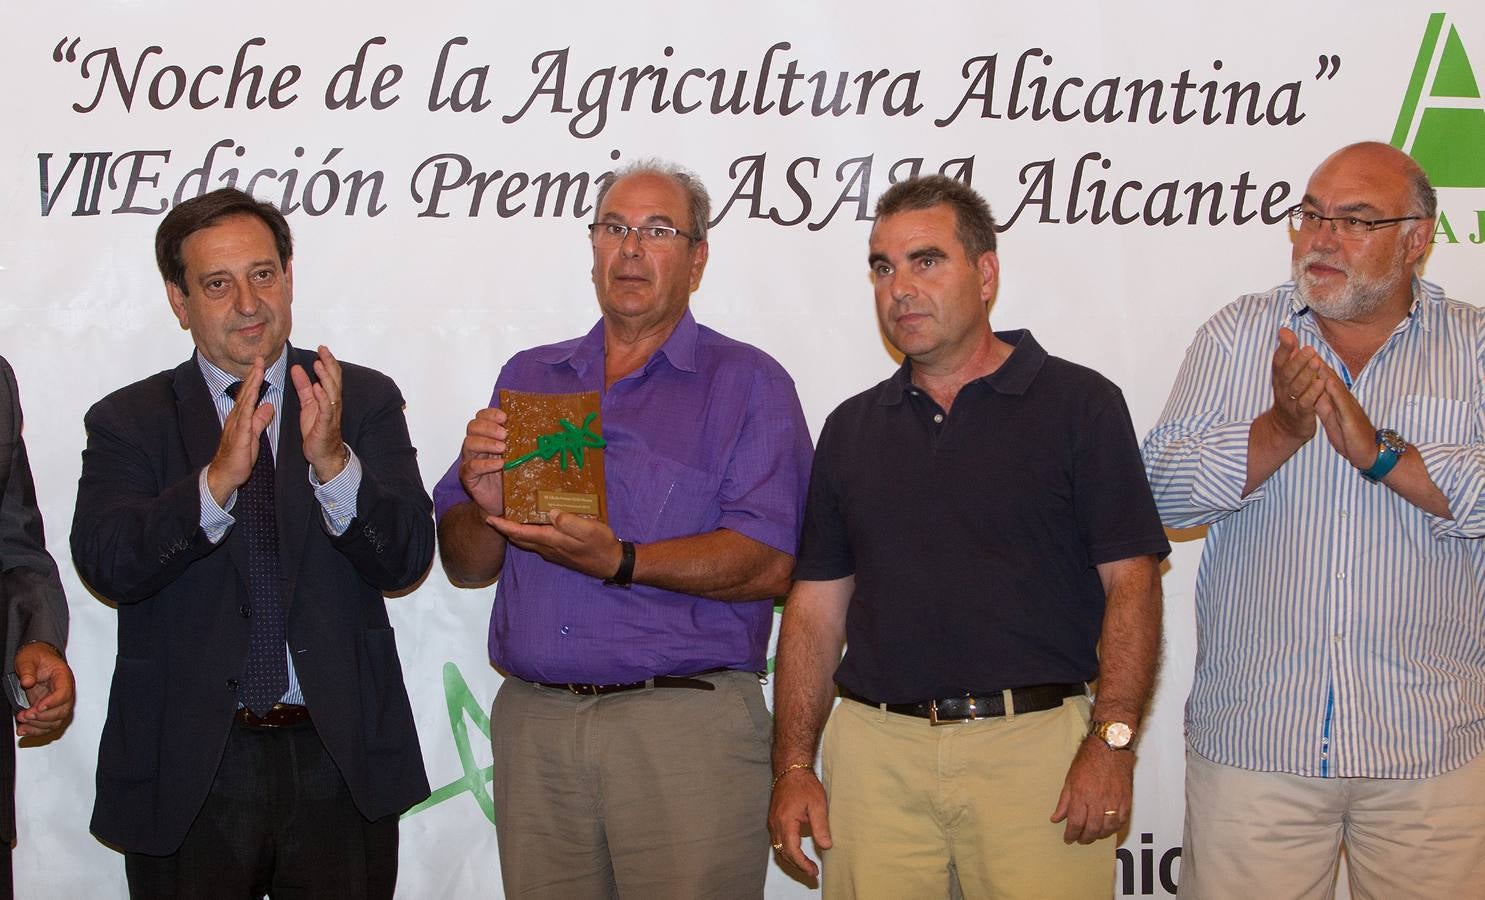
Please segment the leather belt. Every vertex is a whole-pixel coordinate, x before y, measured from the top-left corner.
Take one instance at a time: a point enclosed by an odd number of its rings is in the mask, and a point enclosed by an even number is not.
[[[687,676],[661,675],[644,681],[610,684],[558,683],[536,683],[544,687],[568,691],[576,695],[589,696],[597,696],[649,688],[684,689],[711,691],[716,689],[716,685],[700,677],[730,671],[726,666],[698,672]]]
[[[842,686],[839,693],[843,698],[898,714],[927,719],[934,725],[971,721],[1005,716],[1005,692],[976,694],[906,703],[882,703],[860,696]],[[1065,698],[1086,694],[1086,686],[1082,683],[1040,685],[1011,689],[1009,693],[1014,713],[1026,713],[1047,710],[1061,705]]]
[[[239,708],[236,713],[236,721],[247,727],[257,729],[271,729],[282,728],[309,722],[311,717],[306,706],[293,704],[275,703],[264,716],[258,716],[246,707]]]

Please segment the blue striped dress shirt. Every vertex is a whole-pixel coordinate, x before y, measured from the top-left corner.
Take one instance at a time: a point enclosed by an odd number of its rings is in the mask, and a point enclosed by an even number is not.
[[[1143,447],[1145,461],[1162,519],[1168,527],[1209,526],[1196,584],[1197,652],[1194,683],[1186,708],[1187,740],[1195,753],[1223,765],[1312,776],[1425,778],[1459,767],[1485,748],[1485,351],[1485,311],[1446,298],[1439,286],[1418,280],[1410,312],[1352,382],[1352,391],[1377,428],[1394,428],[1414,446],[1451,507],[1452,521],[1428,515],[1380,484],[1369,483],[1330,446],[1322,430],[1251,494],[1243,498],[1249,426],[1273,402],[1270,369],[1279,327],[1287,326],[1340,374],[1346,369],[1289,283],[1233,302],[1205,323],[1189,349],[1167,405]]]
[[[343,534],[357,514],[357,499],[361,478],[361,463],[348,446],[350,455],[348,464],[336,477],[322,484],[317,481],[310,465],[308,476],[320,505],[325,526],[334,535]],[[218,505],[208,489],[205,467],[199,475],[200,507],[200,527],[213,544],[219,543],[236,520],[229,511],[235,504],[236,492],[229,496],[225,507]],[[287,381],[288,345],[264,374],[269,386],[261,401],[273,404],[274,413],[267,429],[268,443],[277,459],[283,394]],[[198,352],[196,358],[217,411],[219,422],[224,422],[234,402],[226,391],[240,379],[220,369]],[[293,661],[293,655],[286,643],[289,683],[281,703],[303,704],[304,700]]]

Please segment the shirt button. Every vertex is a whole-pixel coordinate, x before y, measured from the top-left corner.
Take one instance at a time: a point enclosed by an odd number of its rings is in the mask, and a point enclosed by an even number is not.
[[[566,635],[570,633],[570,626],[565,625],[560,628],[560,634]]]
[[[1339,513],[1339,518],[1343,520],[1348,518],[1350,516],[1346,510],[1340,510]]]
[[[933,420],[937,423],[942,423],[945,417],[940,413],[938,413],[933,416]]]
[[[228,678],[225,683],[228,690],[235,691],[239,688],[239,683],[237,679],[233,678]]]
[[[252,610],[250,605],[246,604],[240,605],[239,612],[243,618],[250,618]]]
[[[1346,576],[1345,572],[1341,571],[1336,573],[1336,578],[1339,580],[1344,580]]]
[[[1341,643],[1344,639],[1344,635],[1340,633],[1332,635],[1332,641],[1336,643]]]

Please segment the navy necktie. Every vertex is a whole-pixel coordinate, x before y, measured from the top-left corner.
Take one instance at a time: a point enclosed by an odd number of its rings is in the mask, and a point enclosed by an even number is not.
[[[285,619],[282,598],[282,573],[279,553],[274,484],[274,459],[266,427],[260,435],[258,453],[249,478],[238,490],[236,517],[247,547],[250,606],[248,610],[250,643],[240,696],[241,703],[256,715],[264,716],[288,689]],[[260,384],[259,403],[266,393],[269,385],[266,379]],[[235,399],[241,381],[228,387],[228,394]]]

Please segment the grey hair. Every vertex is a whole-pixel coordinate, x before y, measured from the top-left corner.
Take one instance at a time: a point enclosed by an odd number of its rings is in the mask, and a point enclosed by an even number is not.
[[[598,180],[599,187],[594,206],[595,222],[608,191],[620,180],[631,176],[644,175],[654,175],[668,179],[680,186],[687,194],[689,212],[692,224],[690,234],[697,242],[706,240],[711,206],[709,194],[699,178],[692,172],[678,165],[654,158],[645,158],[628,163],[616,170],[605,174]]]
[[[1414,161],[1407,176],[1412,195],[1416,213],[1428,219],[1436,218],[1437,211],[1437,195],[1425,171]]]

